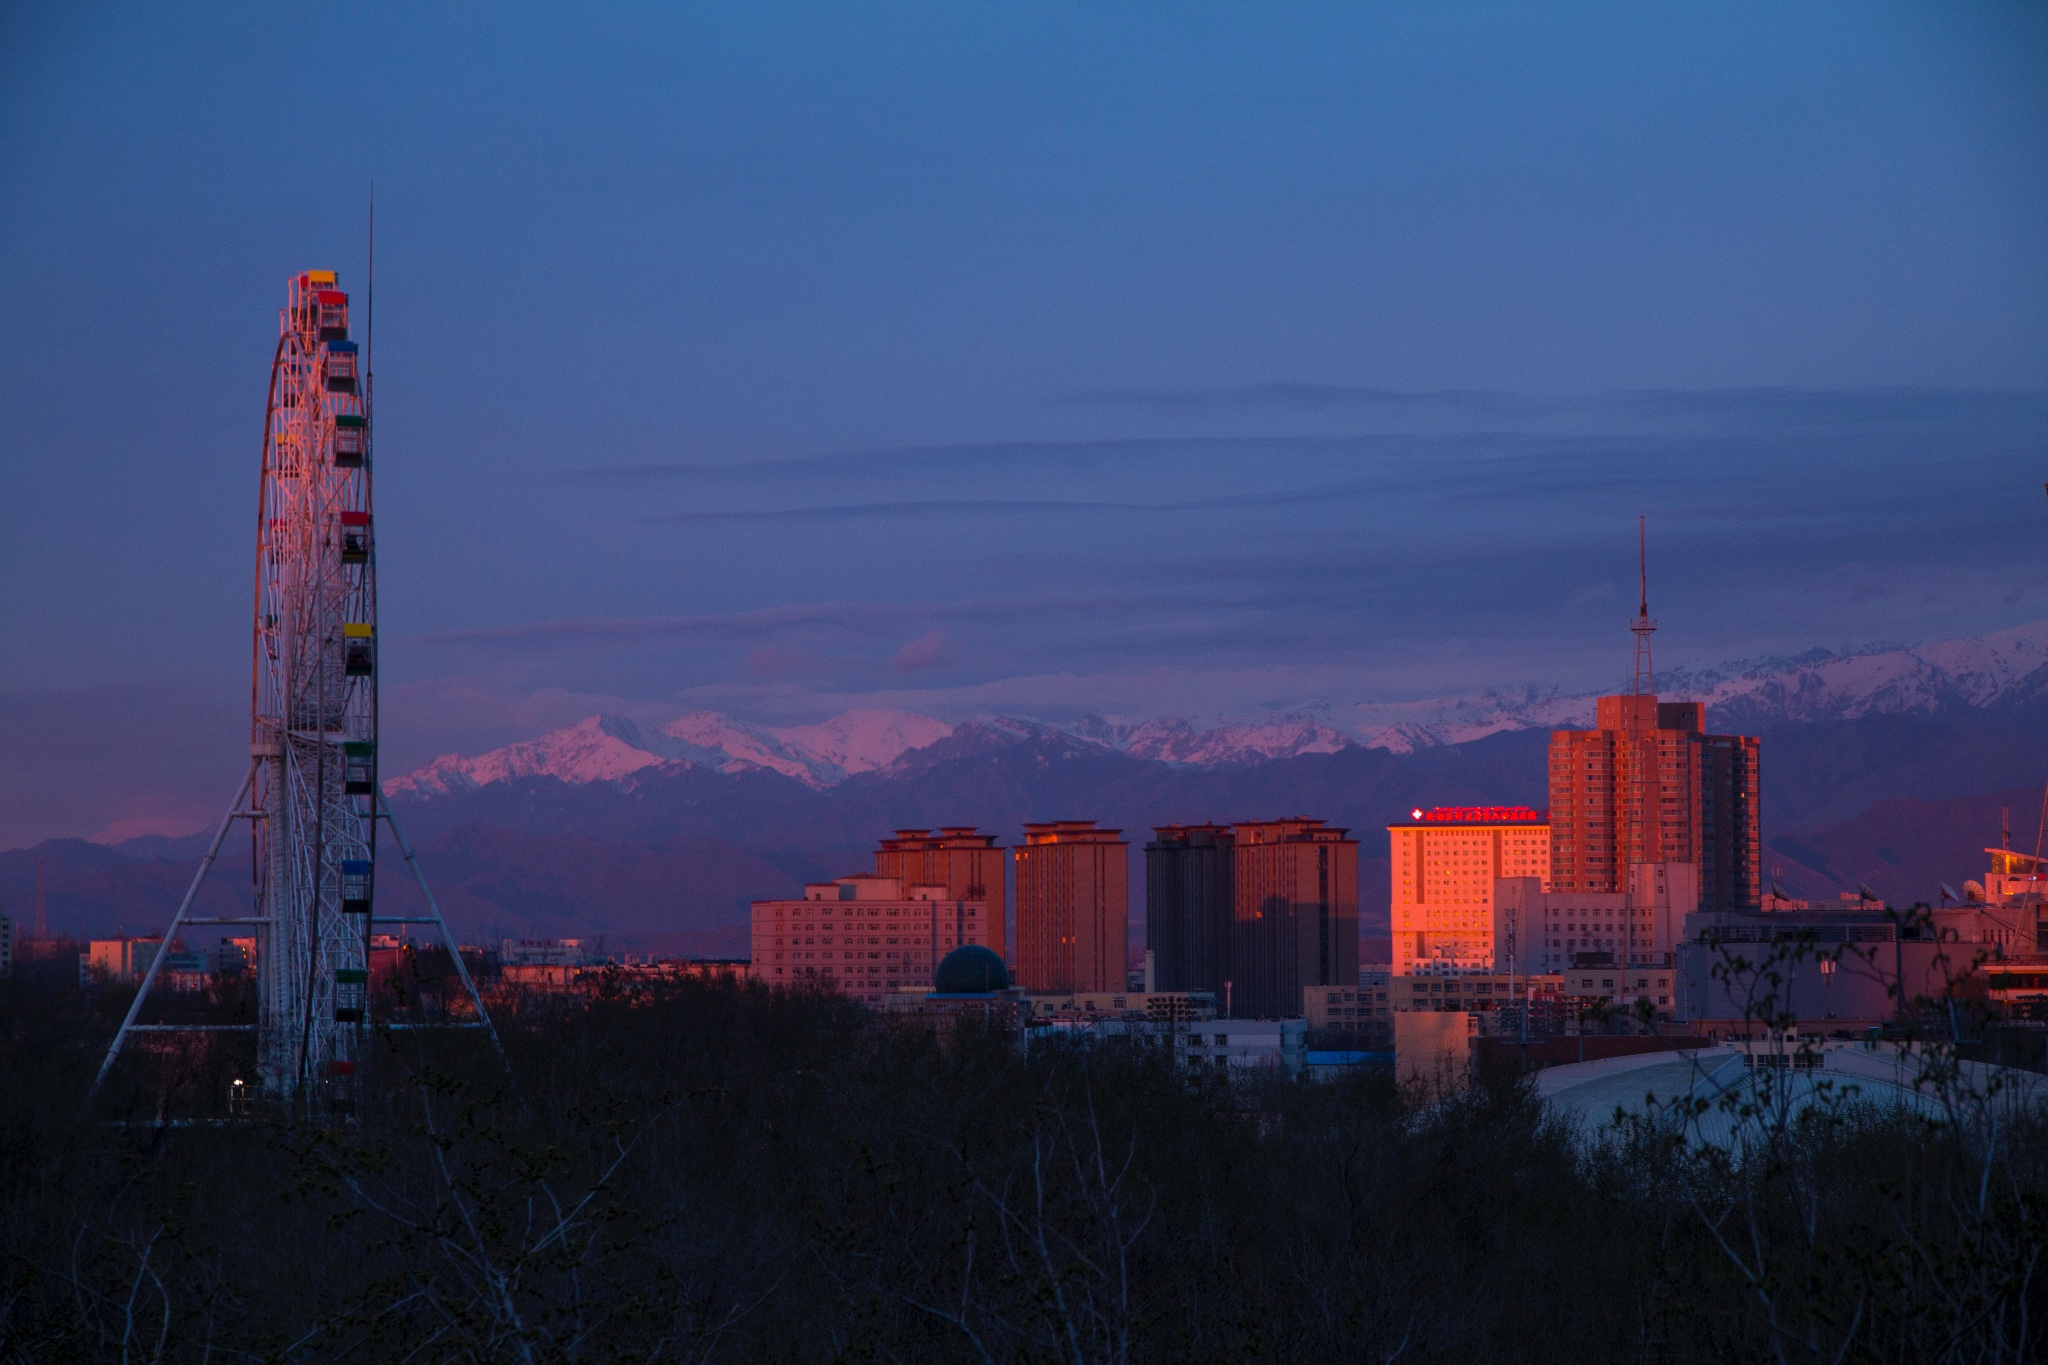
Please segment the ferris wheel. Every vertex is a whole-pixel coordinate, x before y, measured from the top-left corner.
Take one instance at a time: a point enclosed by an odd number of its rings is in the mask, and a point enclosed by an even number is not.
[[[375,926],[430,925],[437,929],[476,1013],[465,1025],[496,1033],[423,876],[381,793],[378,776],[378,659],[369,377],[350,334],[349,300],[332,271],[308,271],[291,278],[270,376],[260,480],[248,773],[164,938],[166,950],[181,927],[236,925],[255,930],[257,987],[256,1066],[262,1090],[275,1097],[315,1100],[353,1091],[371,1006],[370,958]],[[200,919],[187,914],[228,830],[237,818],[255,825],[255,914]],[[375,914],[378,820],[388,824],[428,907],[424,917]],[[250,1026],[136,1023],[165,954],[156,954],[94,1084],[104,1080],[130,1034]]]
[[[356,344],[350,338],[348,301],[331,272],[306,272],[291,280],[271,375],[259,503],[251,733],[252,805],[265,813],[257,851],[256,885],[268,932],[256,965],[261,979],[258,1070],[266,1089],[276,1091],[353,1073],[358,1028],[367,1006],[369,926],[375,853],[377,712],[374,561],[367,417]]]

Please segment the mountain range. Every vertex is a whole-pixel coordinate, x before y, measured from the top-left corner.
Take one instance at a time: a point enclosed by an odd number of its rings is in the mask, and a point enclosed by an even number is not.
[[[1547,729],[1589,719],[1591,697],[1481,693],[1353,712],[1341,726],[1334,707],[1246,721],[977,719],[954,722],[894,711],[852,711],[813,725],[768,728],[701,711],[646,729],[622,717],[597,717],[485,755],[444,757],[385,785],[454,925],[467,938],[571,934],[660,951],[741,951],[747,899],[791,893],[803,881],[869,867],[874,840],[895,828],[974,823],[1013,842],[1024,820],[1094,817],[1141,842],[1153,823],[1311,814],[1354,829],[1361,840],[1362,929],[1386,934],[1387,825],[1417,804],[1545,803]],[[2048,624],[1921,648],[1816,654],[1664,675],[1662,693],[1708,700],[1710,728],[1760,734],[1767,857],[1788,891],[1827,897],[1863,884],[1902,901],[1934,898],[1941,884],[1983,875],[1981,848],[1997,840],[1996,807],[2012,809],[2014,827],[2031,838],[2048,761]],[[43,862],[53,926],[95,934],[165,922],[205,841],[140,839],[111,848],[66,839],[0,854],[0,906],[25,919]],[[247,904],[247,852],[232,845],[210,883],[210,904]],[[383,859],[380,896],[416,897]],[[1142,921],[1142,856],[1133,850],[1133,922]]]
[[[1522,730],[1579,727],[1591,722],[1595,696],[1530,690],[1471,692],[1414,702],[1358,703],[1340,726],[1332,708],[1203,725],[1184,719],[1112,720],[1094,716],[1063,725],[1012,716],[953,723],[897,710],[850,710],[820,723],[780,728],[753,725],[709,710],[685,714],[649,732],[625,716],[596,716],[521,743],[471,757],[450,754],[385,784],[393,797],[428,800],[524,779],[547,777],[572,785],[617,781],[698,766],[727,774],[756,770],[776,772],[819,790],[861,774],[897,775],[935,745],[952,754],[1055,737],[1145,760],[1204,769],[1366,747],[1401,755]],[[1674,671],[1662,678],[1661,694],[1705,701],[1714,730],[1747,732],[1886,716],[1924,717],[1994,708],[2048,695],[2048,621],[1988,636],[1916,648],[1877,647]]]

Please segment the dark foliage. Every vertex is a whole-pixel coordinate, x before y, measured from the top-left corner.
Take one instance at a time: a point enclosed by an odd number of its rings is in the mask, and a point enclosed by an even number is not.
[[[2004,1131],[1988,1147],[1968,1133],[1854,1113],[1792,1127],[1740,1165],[1628,1132],[1593,1146],[1552,1124],[1517,1077],[1491,1077],[1449,1100],[1405,1093],[1371,1074],[1336,1085],[1194,1086],[1145,1049],[1041,1049],[1026,1060],[998,1033],[932,1034],[829,1001],[711,985],[572,1001],[534,996],[500,1020],[512,1058],[509,1076],[473,1035],[378,1039],[355,1121],[318,1127],[272,1112],[238,1124],[203,1122],[237,1063],[230,1040],[207,1052],[137,1058],[88,1117],[83,1092],[120,1003],[50,981],[0,983],[0,1361],[290,1361],[849,1360],[906,1361],[2017,1361],[2039,1353],[2048,1147],[2039,1130]]]

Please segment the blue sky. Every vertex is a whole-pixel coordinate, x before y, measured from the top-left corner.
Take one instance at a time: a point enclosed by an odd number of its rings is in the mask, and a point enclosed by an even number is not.
[[[806,720],[860,702],[931,711],[1223,715],[1531,681],[1599,687],[1626,670],[1635,515],[1651,517],[1661,657],[1675,662],[1975,633],[2043,616],[2048,357],[2048,25],[2039,7],[1978,4],[1425,6],[47,7],[0,17],[0,766],[0,841],[196,825],[234,784],[246,686],[251,525],[263,380],[286,276],[325,265],[361,296],[369,184],[377,189],[378,528],[390,762],[487,747],[602,709]]]

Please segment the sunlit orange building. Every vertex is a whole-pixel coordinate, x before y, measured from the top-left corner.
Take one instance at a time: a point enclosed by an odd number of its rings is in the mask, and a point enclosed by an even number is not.
[[[1762,902],[1757,738],[1704,733],[1704,704],[1661,702],[1652,694],[1601,697],[1596,702],[1596,729],[1553,731],[1549,751],[1551,843],[1550,889],[1561,892],[1626,893],[1630,865],[1683,862],[1697,865],[1700,910],[1756,910]]]
[[[875,874],[896,879],[904,886],[943,886],[948,897],[987,904],[992,925],[990,944],[999,955],[1004,953],[1008,926],[1007,849],[996,846],[996,836],[981,833],[973,826],[941,827],[936,833],[923,829],[897,829],[892,837],[883,839],[875,855]]]
[[[1018,984],[1027,992],[1065,994],[1124,990],[1127,983],[1128,929],[1128,847],[1119,830],[1097,828],[1092,819],[1025,824],[1025,842],[1015,849]]]
[[[1421,972],[1483,972],[1493,970],[1495,954],[1495,881],[1505,877],[1535,877],[1548,885],[1552,850],[1551,828],[1541,812],[1520,805],[1416,809],[1409,821],[1388,825],[1391,849],[1390,917],[1393,941],[1392,974],[1398,977]]]

